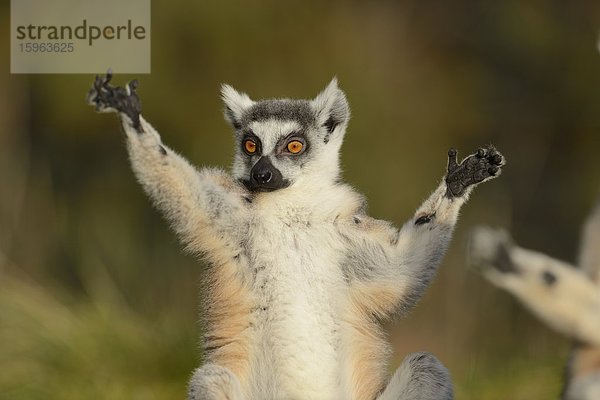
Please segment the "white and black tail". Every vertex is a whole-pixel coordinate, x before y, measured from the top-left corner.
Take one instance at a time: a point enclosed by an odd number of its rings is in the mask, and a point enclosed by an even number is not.
[[[560,333],[572,339],[574,343],[567,369],[567,378],[563,396],[564,400],[593,400],[600,399],[600,206],[597,206],[588,219],[584,227],[578,268],[543,254],[521,248],[514,244],[506,232],[483,227],[474,229],[471,238],[469,256],[471,264],[479,268],[485,277],[495,285],[509,292],[547,324]]]

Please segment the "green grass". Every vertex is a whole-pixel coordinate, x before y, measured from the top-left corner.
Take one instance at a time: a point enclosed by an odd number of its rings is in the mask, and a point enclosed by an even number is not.
[[[85,299],[74,299],[60,294],[58,290],[39,286],[34,283],[3,276],[0,281],[0,392],[1,399],[166,399],[184,398],[187,379],[196,362],[195,340],[166,316],[158,316],[154,319],[143,319],[115,296],[105,294]]]
[[[456,398],[462,400],[545,400],[558,399],[563,385],[562,380],[566,359],[560,350],[559,354],[548,354],[541,358],[534,359],[512,354],[509,363],[505,358],[498,358],[497,363],[473,366],[455,382]]]
[[[41,286],[30,280],[3,274],[0,282],[0,399],[54,399],[59,400],[82,399],[185,399],[187,379],[197,363],[196,338],[197,332],[191,332],[175,315],[160,315],[145,317],[128,306],[107,278],[98,273],[91,281],[89,295],[76,298],[55,287]],[[480,358],[448,360],[452,370],[457,398],[464,400],[530,400],[556,399],[560,393],[562,372],[564,367],[566,346],[562,346],[554,354],[516,348],[508,354],[500,348],[496,356],[486,355]]]

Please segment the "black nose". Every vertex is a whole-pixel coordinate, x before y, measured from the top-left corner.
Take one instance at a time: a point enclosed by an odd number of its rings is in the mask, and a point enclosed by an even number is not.
[[[269,170],[257,170],[259,171],[254,171],[252,175],[253,179],[260,184],[264,184],[269,182],[272,178],[272,172]]]
[[[256,192],[268,192],[287,187],[289,185],[289,181],[285,180],[280,172],[271,162],[268,156],[262,156],[251,169],[249,179],[243,181],[244,185],[251,191]]]

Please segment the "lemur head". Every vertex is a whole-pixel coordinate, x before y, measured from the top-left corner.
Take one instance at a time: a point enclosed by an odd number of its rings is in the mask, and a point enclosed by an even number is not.
[[[326,185],[335,182],[339,174],[339,153],[349,118],[349,107],[344,93],[338,88],[337,80],[333,80],[314,100],[285,99],[251,100],[246,94],[238,92],[229,85],[222,85],[222,95],[225,105],[225,116],[235,131],[236,145],[232,175],[253,192],[268,192],[292,186],[307,185]]]

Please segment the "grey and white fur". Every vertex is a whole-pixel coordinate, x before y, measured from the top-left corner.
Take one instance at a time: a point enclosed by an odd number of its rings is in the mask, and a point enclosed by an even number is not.
[[[188,250],[203,256],[209,266],[202,277],[203,365],[194,372],[189,385],[189,399],[380,399],[429,400],[452,399],[453,393],[449,371],[433,356],[424,352],[409,355],[391,378],[387,373],[389,350],[380,322],[412,309],[432,279],[449,242],[460,210],[475,185],[498,176],[505,159],[493,148],[481,149],[458,164],[455,150],[450,151],[446,178],[402,228],[367,216],[365,198],[340,180],[339,155],[350,114],[347,99],[334,80],[313,100],[282,99],[254,101],[225,84],[222,89],[226,117],[235,131],[236,149],[231,173],[218,169],[197,169],[163,143],[158,133],[140,114],[140,103],[136,91],[137,81],[119,89],[109,84],[110,76],[97,78],[87,100],[99,111],[120,113],[133,171],[157,208],[162,211]]]
[[[505,231],[482,227],[473,230],[470,246],[470,262],[480,268],[485,277],[495,285],[509,292],[552,328],[574,341],[567,370],[567,377],[563,396],[564,400],[600,400],[600,203],[588,219],[584,227],[580,249],[579,268],[541,253],[517,247]]]

